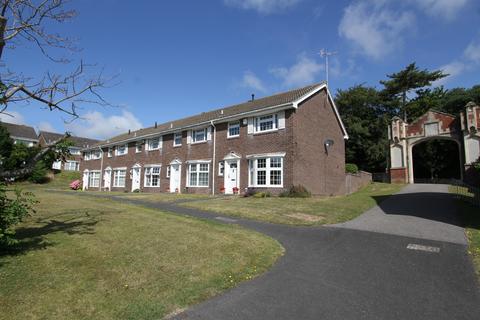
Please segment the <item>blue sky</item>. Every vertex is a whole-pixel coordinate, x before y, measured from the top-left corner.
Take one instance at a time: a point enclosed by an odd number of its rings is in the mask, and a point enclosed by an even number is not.
[[[476,0],[366,0],[348,1],[304,0],[262,0],[152,1],[84,0],[70,3],[79,13],[73,21],[59,25],[48,25],[49,29],[77,38],[76,45],[84,50],[76,53],[66,53],[70,58],[96,64],[107,75],[118,75],[118,84],[102,91],[104,97],[118,107],[85,106],[81,113],[83,117],[70,124],[64,124],[65,114],[44,110],[37,104],[9,106],[9,110],[16,118],[2,117],[4,121],[25,123],[42,129],[60,131],[69,130],[78,135],[103,138],[129,130],[170,120],[248,100],[253,92],[258,97],[325,80],[324,60],[317,54],[322,47],[338,53],[330,59],[330,88],[332,92],[363,83],[374,86],[389,73],[396,72],[415,60],[420,68],[441,69],[452,75],[440,83],[447,87],[469,87],[479,82],[480,60],[480,3]],[[40,54],[37,48],[25,43],[4,53],[3,58],[9,69],[39,78],[47,71],[68,72],[75,66],[54,64]]]

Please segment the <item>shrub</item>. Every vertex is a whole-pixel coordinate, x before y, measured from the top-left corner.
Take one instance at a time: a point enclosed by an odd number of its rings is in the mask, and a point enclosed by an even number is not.
[[[271,197],[271,193],[269,192],[255,192],[253,195],[254,198],[264,198]]]
[[[357,165],[352,163],[347,163],[345,166],[345,170],[348,174],[349,173],[353,174],[358,173],[359,170]]]
[[[80,180],[74,180],[74,181],[69,184],[71,185],[69,185],[72,190],[79,190],[81,186],[81,184],[82,184]]]
[[[14,237],[15,235],[15,230],[14,226],[32,213],[34,213],[33,205],[37,202],[34,198],[33,194],[29,192],[23,192],[18,189],[13,190],[14,196],[8,196],[6,187],[4,184],[0,184],[0,247],[12,245],[18,242]]]
[[[43,161],[38,161],[35,165],[33,170],[30,176],[30,181],[34,182],[35,183],[43,183],[47,182],[48,178],[46,177],[47,173],[47,169]]]
[[[285,197],[302,198],[306,198],[311,197],[311,192],[308,191],[305,187],[301,185],[296,185],[298,186],[293,186],[287,191],[285,191],[279,194],[280,197]]]

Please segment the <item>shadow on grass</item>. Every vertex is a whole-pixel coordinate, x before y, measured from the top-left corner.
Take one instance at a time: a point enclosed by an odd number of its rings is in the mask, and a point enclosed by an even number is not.
[[[416,193],[410,193],[396,194],[389,196],[373,196],[378,205],[386,215],[400,215],[411,216],[440,222],[466,228],[480,229],[480,210],[474,213],[475,210],[471,210],[467,213],[460,208],[460,204],[469,205],[458,199],[454,194],[442,192],[420,192]]]
[[[94,210],[69,210],[61,213],[36,220],[29,225],[17,228],[15,237],[18,241],[18,243],[9,247],[4,248],[0,248],[0,257],[17,255],[36,250],[42,250],[54,245],[54,241],[48,239],[48,236],[57,233],[63,233],[68,235],[83,234],[95,234],[95,226],[101,219],[102,212]]]

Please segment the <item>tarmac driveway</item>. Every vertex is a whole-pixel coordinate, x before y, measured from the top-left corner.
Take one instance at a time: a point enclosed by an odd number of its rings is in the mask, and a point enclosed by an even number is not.
[[[351,229],[368,231],[440,241],[462,244],[467,245],[465,233],[456,216],[456,208],[453,197],[448,190],[448,185],[420,184],[413,184],[405,187],[398,193],[390,197],[375,207],[369,210],[357,218],[348,222],[331,226]]]

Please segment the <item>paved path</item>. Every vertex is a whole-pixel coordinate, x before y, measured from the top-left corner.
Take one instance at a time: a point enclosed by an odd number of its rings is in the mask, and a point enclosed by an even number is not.
[[[456,208],[453,197],[448,191],[448,185],[416,184],[412,184],[407,186],[399,193],[390,197],[379,205],[369,210],[357,218],[348,222],[332,226],[369,231],[426,239],[463,244],[467,243],[464,231],[459,222],[456,216]]]
[[[447,195],[433,187],[424,186],[419,188],[406,187],[404,192],[406,201],[401,194],[381,205],[382,211],[399,213],[403,216],[417,217],[429,232],[418,229],[414,236],[423,235],[423,237],[408,237],[397,234],[409,231],[407,227],[395,226],[392,234],[350,229],[346,226],[313,228],[284,226],[226,217],[164,203],[150,204],[137,200],[127,200],[133,203],[201,218],[214,219],[221,222],[238,224],[266,234],[280,241],[287,252],[270,271],[227,292],[197,305],[174,317],[174,319],[259,319],[263,320],[302,319],[436,319],[469,319],[480,320],[480,292],[470,259],[466,253],[466,247],[457,235],[451,236],[449,231],[441,232],[448,241],[436,241],[425,238],[437,236],[426,220],[429,214],[423,201],[436,208],[437,204],[431,201],[442,201]],[[439,222],[446,223],[452,218],[449,210],[440,210],[431,222],[434,226]],[[435,248],[435,252],[406,249],[411,244]],[[364,219],[362,224],[355,223],[357,229],[368,224]],[[413,225],[407,218],[406,225]],[[416,209],[418,204],[421,210]]]

